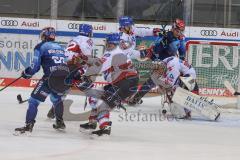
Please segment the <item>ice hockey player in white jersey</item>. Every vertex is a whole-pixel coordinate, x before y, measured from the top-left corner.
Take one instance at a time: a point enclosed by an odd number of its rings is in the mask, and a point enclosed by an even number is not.
[[[93,40],[91,38],[93,33],[92,31],[93,29],[91,25],[87,24],[80,24],[79,27],[79,35],[71,40],[70,41],[67,46],[66,51],[66,55],[68,58],[68,60],[74,60],[74,58],[79,59],[85,60],[86,61],[88,57],[92,57],[93,44]]]
[[[154,83],[163,87],[166,89],[171,88],[169,89],[173,89],[175,88],[179,85],[178,80],[180,76],[181,75],[185,75],[193,77],[193,79],[196,79],[196,73],[194,69],[194,68],[189,65],[185,65],[188,63],[180,59],[176,56],[172,56],[172,57],[167,58],[162,61],[158,62],[158,63],[162,65],[164,64],[166,69],[166,71],[164,72],[160,71],[159,73],[159,69],[154,70],[152,74],[151,73],[151,77]]]
[[[128,54],[131,58],[132,59],[140,59],[140,52],[134,48],[136,48],[136,37],[154,36],[158,36],[158,34],[160,31],[160,29],[158,28],[151,29],[147,28],[138,28],[134,26],[134,23],[132,18],[127,16],[123,16],[119,18],[119,31],[121,38],[121,42],[120,46],[122,50],[123,49],[125,54]]]
[[[159,86],[165,90],[166,90],[167,94],[168,102],[173,103],[171,99],[174,92],[177,87],[180,86],[196,94],[198,94],[198,86],[196,82],[196,72],[194,68],[185,61],[180,59],[176,56],[172,56],[172,57],[167,58],[160,62],[158,63],[165,64],[166,66],[166,71],[164,72],[157,70],[153,71],[151,78],[155,84]],[[185,114],[184,118],[189,118],[191,117],[191,113],[189,110],[185,109],[186,116]],[[187,84],[185,81],[185,83],[180,80],[186,79],[184,78],[188,78]]]
[[[109,119],[110,115],[110,111],[116,106],[121,105],[121,101],[123,101],[130,96],[134,94],[138,84],[138,76],[137,72],[134,68],[131,60],[119,47],[120,39],[120,35],[117,33],[112,33],[107,36],[106,41],[106,49],[104,54],[101,60],[102,60],[101,73],[103,73],[105,79],[109,84],[104,87],[103,93],[100,98],[101,102],[97,104],[97,108],[95,111],[95,116],[91,114],[91,118],[95,118],[95,121],[92,120],[85,124],[80,125],[80,128],[85,129],[96,129],[97,123],[98,121],[99,125],[99,130],[93,131],[92,134],[100,135],[105,134],[110,134],[112,122]],[[88,88],[86,87],[91,85],[84,85],[87,83],[80,83],[77,87],[83,91],[88,92]]]

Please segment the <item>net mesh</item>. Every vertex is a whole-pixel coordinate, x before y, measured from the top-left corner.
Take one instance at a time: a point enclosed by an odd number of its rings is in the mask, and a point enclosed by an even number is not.
[[[187,47],[188,49],[188,60],[196,70],[197,74],[197,81],[199,85],[201,95],[216,96],[231,96],[230,92],[225,88],[223,84],[224,80],[228,80],[232,85],[236,89],[237,89],[239,78],[239,59],[240,47],[237,43],[207,42],[209,43],[203,42],[189,42]]]

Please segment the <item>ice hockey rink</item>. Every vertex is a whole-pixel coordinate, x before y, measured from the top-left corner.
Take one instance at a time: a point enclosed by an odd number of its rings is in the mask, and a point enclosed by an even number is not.
[[[27,107],[27,103],[19,104],[16,99],[17,94],[21,94],[23,99],[27,99],[32,89],[26,88],[8,88],[0,93],[0,152],[1,160],[49,160],[53,159],[64,160],[75,160],[84,159],[88,160],[95,159],[110,159],[121,160],[125,159],[134,160],[201,160],[238,160],[240,156],[240,114],[239,110],[233,109],[223,109],[221,117],[218,122],[205,121],[200,115],[193,115],[193,120],[151,120],[143,116],[159,112],[160,104],[160,97],[144,98],[144,103],[136,108],[132,107],[128,108],[127,117],[123,111],[118,112],[114,111],[111,118],[113,122],[112,131],[112,135],[101,137],[92,136],[79,132],[79,124],[83,122],[66,121],[66,132],[55,131],[52,127],[54,120],[47,119],[46,115],[51,105],[49,100],[39,106],[37,121],[31,136],[13,136],[14,128],[23,126]],[[74,112],[81,112],[84,99],[84,96],[71,96],[74,101],[72,108]],[[234,103],[235,98],[222,98],[217,100],[217,104]],[[135,117],[140,113],[140,118]],[[129,115],[136,115],[131,117]]]

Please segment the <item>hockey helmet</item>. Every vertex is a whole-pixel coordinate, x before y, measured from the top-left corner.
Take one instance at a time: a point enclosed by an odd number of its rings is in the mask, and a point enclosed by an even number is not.
[[[52,41],[54,41],[55,40],[56,32],[54,28],[52,27],[46,27],[44,28],[43,28],[40,34],[40,36],[41,40]]]
[[[123,16],[119,18],[119,24],[120,28],[131,26],[134,24],[133,21],[134,20],[130,17],[126,16]]]
[[[93,32],[93,28],[92,25],[86,24],[80,24],[79,27],[79,34],[83,36],[93,37],[92,36]]]
[[[172,27],[174,29],[178,29],[183,32],[185,29],[185,22],[184,21],[180,19],[176,19],[173,24]]]
[[[113,44],[118,45],[120,42],[120,35],[117,33],[111,33],[107,35],[106,39],[106,43],[109,44]]]

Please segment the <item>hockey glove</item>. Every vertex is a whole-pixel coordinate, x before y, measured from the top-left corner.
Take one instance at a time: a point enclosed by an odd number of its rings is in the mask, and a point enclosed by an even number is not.
[[[150,48],[142,50],[140,50],[140,58],[151,58],[153,54],[153,46],[150,47]]]
[[[31,75],[26,73],[26,69],[27,71],[29,67],[25,69],[21,74],[22,78],[27,79],[29,79],[33,76]]]
[[[93,87],[93,82],[91,81],[92,80],[85,76],[82,76],[82,82],[76,85],[76,86],[79,90],[84,92],[85,91]]]
[[[159,34],[161,31],[161,29],[159,28],[153,28],[153,35],[155,36],[159,36]]]

